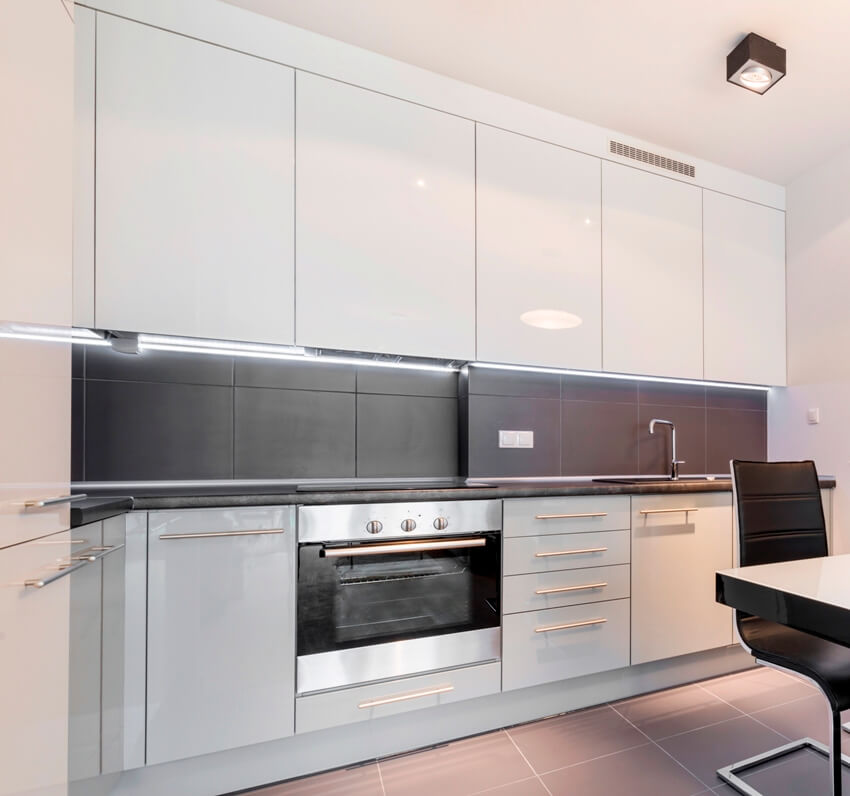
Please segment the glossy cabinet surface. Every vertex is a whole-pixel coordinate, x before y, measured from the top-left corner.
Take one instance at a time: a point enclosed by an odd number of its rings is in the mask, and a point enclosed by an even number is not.
[[[497,693],[500,689],[501,665],[497,662],[371,684],[299,697],[296,701],[296,733],[302,733],[360,721],[364,721]]]
[[[149,516],[147,696],[147,765],[283,738],[294,731],[295,639],[295,510],[289,507],[152,512]]]
[[[513,133],[478,124],[476,130],[477,339],[478,360],[597,370],[602,366],[601,302],[600,159]],[[548,328],[544,325],[575,324],[564,328]]]
[[[630,504],[628,496],[579,496],[575,497],[556,497],[509,499],[504,501],[504,512],[503,529],[505,537],[588,532],[626,529],[630,527]]]
[[[698,379],[703,377],[702,282],[702,193],[700,188],[614,163],[604,162],[602,168],[603,367],[606,371]]]
[[[67,342],[50,342],[21,339],[0,339],[0,366],[4,387],[0,392],[0,439],[3,445],[0,460],[0,548],[61,531],[69,528],[69,509],[67,503],[42,506],[24,504],[70,495],[71,361],[70,335]]]
[[[532,611],[629,597],[630,587],[630,568],[628,564],[582,568],[506,577],[503,582],[503,609],[505,613]]]
[[[778,385],[786,384],[785,254],[785,212],[707,190],[704,194],[704,217],[705,379]]]
[[[96,325],[101,328],[277,343],[293,343],[294,75],[291,68],[106,14],[98,14],[96,84]]]
[[[632,665],[715,648],[733,643],[731,610],[715,602],[715,572],[733,566],[732,496],[726,492],[669,496],[636,496],[632,498]]]
[[[67,326],[71,320],[72,151],[74,48],[74,25],[62,3],[55,0],[5,0],[0,6],[0,52],[3,56],[0,71],[0,106],[5,120],[0,126],[0,261],[0,320]]]
[[[503,661],[503,690],[510,690],[629,666],[629,599],[609,601],[505,615],[503,621],[504,646]]]
[[[60,564],[68,563],[71,549],[70,533],[62,533],[0,550],[0,701],[0,756],[3,762],[0,789],[1,796],[66,796],[68,780],[69,676],[69,576],[62,577],[40,588],[24,586],[25,581],[49,577],[57,573]]]
[[[297,76],[297,234],[297,294],[296,343],[304,346],[472,360],[475,356],[475,130],[472,122],[346,84],[299,72]]]
[[[503,544],[503,571],[505,575],[536,573],[629,563],[630,557],[630,534],[628,530],[616,531],[545,535],[531,537],[505,538]]]

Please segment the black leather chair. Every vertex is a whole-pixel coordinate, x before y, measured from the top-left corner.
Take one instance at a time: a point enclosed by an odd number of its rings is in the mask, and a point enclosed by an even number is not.
[[[816,467],[813,461],[789,462],[755,462],[732,460],[731,466],[739,559],[739,567],[826,556],[828,552],[826,528]],[[736,611],[735,619],[740,643],[759,663],[808,680],[822,691],[829,703],[831,732],[829,749],[808,737],[719,770],[718,775],[739,792],[752,796],[760,795],[736,775],[741,772],[805,747],[809,747],[830,758],[832,794],[840,796],[842,762],[850,766],[850,758],[841,755],[841,711],[850,709],[850,649],[789,627]]]

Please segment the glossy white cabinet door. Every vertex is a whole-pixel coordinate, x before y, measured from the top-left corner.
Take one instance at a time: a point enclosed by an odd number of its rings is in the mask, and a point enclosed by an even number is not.
[[[597,370],[602,367],[600,199],[601,181],[599,159],[526,137],[477,124],[476,174],[477,250],[477,356],[478,360]],[[571,323],[580,320],[580,325],[553,329],[538,324]]]
[[[785,212],[711,191],[705,190],[704,198],[705,379],[725,381],[777,385],[786,384],[785,247]]]
[[[71,361],[70,329],[67,343],[0,338],[0,371],[3,387],[0,391],[0,548],[61,531],[69,527],[68,503],[26,507],[24,503],[70,495]]]
[[[703,377],[701,191],[698,187],[605,161],[602,166],[603,338],[603,366],[606,371],[686,378]]]
[[[473,360],[475,352],[474,126],[472,122],[338,82],[299,72],[297,76],[297,344],[307,346]]]
[[[62,3],[55,0],[4,0],[0,5],[0,105],[4,116],[0,128],[0,306],[0,320],[69,326],[71,317],[72,144],[74,51],[74,25]]]
[[[278,739],[294,732],[295,590],[295,534],[293,508],[260,508],[159,512],[149,514],[147,728],[147,765]]]
[[[70,533],[64,532],[46,538],[0,550],[0,765],[0,795],[5,796],[63,796],[67,795],[69,698],[69,577],[63,577],[41,588],[25,587],[25,580],[42,578],[55,574],[59,563],[69,561]]]
[[[715,572],[733,566],[733,527],[731,494],[727,493],[641,496],[632,498],[632,544],[631,661],[633,665],[733,644],[731,610],[715,601]],[[687,513],[680,509],[694,509]]]
[[[293,340],[293,151],[294,71],[274,63],[104,14],[97,14],[96,324],[102,328],[290,344]]]

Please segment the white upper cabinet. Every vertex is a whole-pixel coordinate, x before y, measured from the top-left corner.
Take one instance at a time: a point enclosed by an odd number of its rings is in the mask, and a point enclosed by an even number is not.
[[[293,343],[294,76],[291,68],[105,14],[98,14],[96,86],[96,289],[95,322],[101,328],[277,343]]]
[[[707,190],[704,194],[705,379],[777,385],[786,384],[785,271],[785,212]]]
[[[600,160],[568,149],[479,124],[477,128],[477,356],[478,360],[597,370],[602,366],[600,195]]]
[[[474,359],[475,344],[475,249],[474,126],[472,122],[335,81],[300,72],[297,76],[297,309],[296,340],[298,345],[448,358]]]
[[[703,375],[701,188],[610,162],[604,162],[602,168],[603,334],[603,366],[605,371],[700,379]]]
[[[0,5],[0,106],[3,110],[3,121],[0,125],[0,305],[0,320],[57,325],[71,324],[71,226],[74,26],[63,4],[57,0],[4,0]]]

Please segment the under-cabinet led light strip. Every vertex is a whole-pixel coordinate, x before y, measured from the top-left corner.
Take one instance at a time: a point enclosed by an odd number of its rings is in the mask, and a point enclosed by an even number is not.
[[[583,376],[592,378],[626,380],[642,382],[649,382],[718,387],[745,390],[762,391],[766,392],[770,390],[770,386],[722,382],[668,377],[659,377],[612,373],[598,372],[530,366],[518,366],[494,363],[473,362],[468,365],[476,368],[508,371],[538,373]]]
[[[43,342],[69,343],[86,345],[103,346],[109,346],[109,342],[88,329],[70,329],[63,327],[54,327],[12,323],[0,326],[0,339],[13,339]]]

